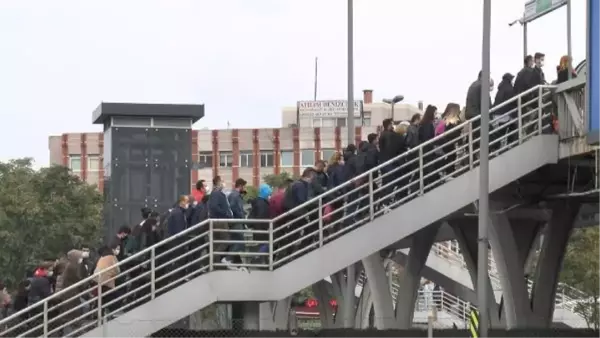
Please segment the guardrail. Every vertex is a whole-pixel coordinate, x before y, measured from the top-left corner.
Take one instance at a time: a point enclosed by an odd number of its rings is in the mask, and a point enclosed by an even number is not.
[[[477,116],[390,160],[321,195],[301,204],[272,220],[254,220],[210,219],[172,236],[41,301],[0,321],[0,336],[48,336],[60,334],[74,336],[100,326],[116,316],[156,297],[202,274],[218,269],[262,269],[271,271],[302,255],[315,250],[335,240],[344,234],[443,184],[450,178],[466,173],[479,165],[478,153],[480,128]],[[493,108],[491,112],[506,111],[495,115],[491,122],[499,125],[490,131],[490,159],[552,128],[546,122],[549,116],[545,108],[549,106],[553,86],[537,86]],[[344,206],[324,215],[325,206],[345,202]],[[227,256],[242,257],[241,261],[227,265],[222,259]],[[386,178],[387,184],[376,185],[376,179]],[[112,286],[117,280],[125,280],[120,284]],[[388,208],[375,208],[384,203]],[[244,224],[253,229],[245,229]],[[258,250],[245,250],[252,247]]]
[[[575,307],[578,301],[591,298],[588,295],[581,291],[563,283],[559,283],[557,289],[555,301],[555,308],[560,308],[575,312]],[[448,263],[466,270],[466,265],[462,254],[441,243],[435,243],[432,248],[432,253],[441,258],[446,260]],[[489,273],[490,279],[495,290],[502,290],[498,273],[493,255],[490,255]],[[528,291],[530,294],[534,283],[531,279],[527,279],[527,285]]]

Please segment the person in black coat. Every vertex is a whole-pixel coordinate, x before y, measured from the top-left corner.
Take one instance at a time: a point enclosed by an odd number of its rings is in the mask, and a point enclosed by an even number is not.
[[[435,134],[435,129],[434,122],[437,109],[435,106],[429,105],[426,110],[419,124],[419,140],[420,144],[426,143],[434,138]],[[429,143],[423,147],[422,151],[423,161],[423,175],[424,187],[427,187],[436,180],[435,175],[426,176],[434,171],[435,166],[430,163],[435,159],[434,145],[433,143]]]
[[[517,129],[518,121],[515,120],[518,114],[517,109],[517,102],[513,100],[512,102],[506,104],[499,108],[496,108],[492,116],[492,121],[496,119],[500,129],[495,132],[491,132],[490,144],[494,150],[500,147],[499,141],[493,144],[492,143],[500,138],[500,137]],[[499,85],[494,102],[494,106],[496,107],[512,99],[515,95],[514,87],[512,83],[513,75],[509,73],[505,73]],[[518,137],[515,132],[509,135],[508,140],[509,144]],[[510,112],[509,116],[503,116],[503,115]]]

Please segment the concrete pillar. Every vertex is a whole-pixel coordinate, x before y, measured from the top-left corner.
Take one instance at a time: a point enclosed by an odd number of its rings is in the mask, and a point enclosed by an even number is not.
[[[396,327],[395,319],[391,296],[385,269],[383,265],[383,260],[378,252],[363,259],[362,263],[364,267],[365,273],[368,279],[368,286],[370,290],[370,296],[372,299],[375,316],[375,321],[374,326],[378,329],[388,329]]]
[[[517,245],[516,236],[520,236],[520,232],[514,232],[510,222],[506,214],[502,213],[502,207],[497,203],[490,201],[490,241],[503,292],[503,311],[506,321],[506,325],[508,329],[526,327],[529,321],[531,313],[529,306],[529,297],[526,282],[524,276],[524,264],[526,257],[525,253],[520,255],[519,245]],[[531,245],[531,239],[529,239],[528,245]],[[523,252],[529,250],[520,250]]]
[[[259,304],[260,322],[260,330],[271,331],[282,330],[286,330],[288,329],[290,314],[291,303],[292,297],[288,297],[284,299],[276,302],[264,302]]]
[[[401,329],[409,329],[412,325],[415,304],[417,297],[423,268],[430,252],[441,223],[437,222],[412,235],[412,243],[403,274],[401,275],[395,309],[396,311],[396,324]]]
[[[474,290],[477,291],[477,261],[478,257],[477,246],[477,230],[476,219],[475,222],[468,223],[463,221],[463,224],[454,222],[450,222],[450,224],[455,233],[456,239],[459,245],[460,250],[464,258],[466,266],[470,276]],[[489,301],[488,303],[489,307],[488,312],[491,317],[487,319],[491,327],[497,328],[504,327],[500,320],[499,309],[491,282],[488,277],[488,285],[487,287],[489,291],[488,297]]]
[[[231,308],[231,304],[221,303],[214,303],[200,310],[189,316],[189,328],[193,330],[229,330],[232,328],[231,315],[232,317]]]
[[[533,318],[532,323],[537,326],[548,327],[552,324],[552,320],[554,309],[557,286],[562,263],[570,234],[573,228],[573,224],[581,206],[575,202],[564,201],[554,207],[550,221],[547,225],[544,234],[544,238],[534,278],[534,284],[532,290],[532,300]]]
[[[243,315],[243,328],[246,330],[260,330],[260,313],[259,302],[255,302],[247,301],[240,304]]]
[[[368,280],[363,286],[361,294],[358,303],[356,312],[355,323],[355,329],[366,329],[370,327],[369,322],[369,317],[371,310],[373,307],[373,301],[371,295],[371,289],[368,284],[369,284]]]
[[[330,306],[327,304],[332,295],[332,287],[327,281],[321,280],[311,286],[319,305],[318,309],[320,314],[321,324],[321,328],[335,328],[334,316],[333,312]],[[338,282],[332,279],[332,282]]]

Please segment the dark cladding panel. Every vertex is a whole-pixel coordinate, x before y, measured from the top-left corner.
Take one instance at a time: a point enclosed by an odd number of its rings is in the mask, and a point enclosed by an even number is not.
[[[148,132],[147,128],[129,128],[119,127],[117,128],[112,128],[112,145],[113,143],[112,161],[131,162],[129,161],[138,162],[144,162],[150,157],[150,150],[148,144]]]
[[[149,136],[149,140],[152,145],[151,150],[152,176],[151,190],[150,195],[155,199],[156,203],[162,207],[166,206],[170,207],[176,200],[179,195],[189,193],[190,182],[191,146],[191,130],[187,129],[151,129]]]

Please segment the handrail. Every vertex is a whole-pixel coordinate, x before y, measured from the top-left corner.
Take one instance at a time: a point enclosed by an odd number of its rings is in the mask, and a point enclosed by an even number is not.
[[[582,291],[563,283],[558,283],[557,289],[563,289],[570,290],[574,293],[579,295],[579,298],[574,298],[563,291],[555,295],[555,303],[560,306],[573,312],[575,304],[578,300],[586,299],[590,297]],[[447,247],[441,243],[435,243],[432,247],[432,253],[452,264],[456,263],[465,269],[465,264],[464,257],[459,253]],[[492,254],[490,256],[489,275],[493,285],[501,287],[500,281],[497,269],[495,267],[495,261]],[[532,279],[527,279],[527,286],[528,292],[531,292],[534,283]],[[439,251],[443,251],[444,255],[437,254]]]
[[[409,149],[402,154],[383,163],[373,168],[368,171],[357,176],[353,179],[344,183],[325,192],[323,196],[340,190],[344,187],[348,186],[355,181],[369,176],[369,173],[378,171],[386,167],[404,157],[408,157],[410,154],[415,153],[428,146],[433,145],[440,140],[474,122],[480,120],[481,116],[475,116],[444,132],[427,141],[420,144],[416,147]],[[518,99],[534,92],[538,92],[542,89],[553,89],[557,87],[553,85],[539,85],[525,91],[517,96],[505,101],[498,105],[491,108],[490,111],[490,116],[499,109],[515,103]],[[273,219],[274,222],[282,219],[294,213],[294,212],[303,210],[307,206],[313,204],[322,197],[318,196],[278,216]]]
[[[63,305],[66,301],[61,299],[67,292],[77,290],[86,284],[98,279],[110,270],[135,261],[136,265],[121,272],[119,277],[145,266],[151,266],[150,272],[144,272],[144,276],[150,275],[151,300],[159,292],[155,284],[167,277],[156,276],[156,271],[185,256],[184,264],[165,274],[171,276],[207,259],[208,265],[186,276],[196,276],[198,272],[210,271],[225,264],[214,262],[214,257],[230,254],[221,250],[221,245],[254,245],[257,241],[223,240],[216,237],[217,231],[224,232],[260,233],[250,230],[230,230],[214,228],[218,224],[268,224],[268,241],[268,253],[253,253],[235,252],[237,256],[268,257],[268,263],[236,264],[230,266],[272,269],[306,252],[316,249],[363,224],[362,214],[368,214],[366,221],[371,220],[383,214],[382,209],[374,210],[373,205],[390,200],[400,192],[404,192],[404,197],[396,199],[390,207],[396,206],[424,193],[444,182],[443,177],[437,178],[445,170],[458,167],[467,159],[470,164],[454,170],[454,175],[459,175],[473,168],[479,162],[474,156],[473,142],[478,142],[479,138],[475,133],[480,129],[472,125],[481,117],[477,116],[390,160],[321,195],[316,197],[276,218],[269,220],[243,219],[208,219],[135,254],[108,268],[93,274],[79,282],[2,320],[1,325],[28,313],[36,308],[47,308],[51,301],[60,300]],[[504,106],[517,103],[517,107],[499,116],[494,116],[492,123],[507,116],[512,118],[503,128],[513,125],[519,125],[519,129],[509,132],[507,128],[504,135],[499,134],[497,129],[493,131],[499,138],[490,142],[490,146],[502,141],[507,143],[490,152],[490,158],[515,145],[523,143],[532,136],[541,134],[544,128],[542,121],[547,116],[542,112],[548,104],[542,104],[543,99],[555,86],[537,86],[491,109],[491,114]],[[171,254],[196,240],[202,240],[208,242],[208,254],[197,257],[188,257],[193,253],[188,252],[178,257],[172,257],[164,264],[156,266],[156,252],[166,247]],[[283,219],[287,216],[295,216],[299,210],[306,211],[306,206],[315,206],[298,218],[307,218],[312,215],[314,219],[304,222],[286,235],[274,238],[274,223]],[[327,198],[338,199],[345,197],[349,198],[344,207],[333,211],[342,217],[327,224],[323,221],[322,208]],[[379,176],[381,179],[393,171],[405,170],[392,181],[374,188],[374,173],[395,162],[400,163],[391,171]],[[434,152],[436,147],[442,149],[450,145],[455,149],[446,156],[455,153],[455,159],[447,163],[438,163],[443,157],[423,160]],[[415,175],[419,181],[406,184],[394,191],[384,194],[384,190],[392,188],[401,181]],[[98,321],[102,320],[102,306],[109,306],[101,301],[101,284],[91,289],[97,288],[98,294],[97,299],[99,310]],[[522,96],[538,91],[538,98],[523,103]],[[341,197],[333,194],[359,181],[360,186],[354,186]],[[202,227],[209,227],[201,236],[187,236]],[[159,289],[171,287],[184,280],[180,278]],[[351,197],[360,190],[368,189],[370,193]],[[461,131],[459,137],[446,140],[448,135],[454,136],[457,131]],[[534,108],[524,113],[521,109],[531,104]],[[459,144],[465,136],[469,139],[468,145]],[[296,220],[291,220],[280,227],[293,225]],[[408,156],[418,155],[418,164]],[[302,247],[289,252],[293,247],[306,242]],[[466,149],[468,154],[459,155],[459,151]],[[284,237],[291,241],[288,245],[283,242]],[[44,318],[44,327],[48,327],[48,319]],[[332,231],[338,226],[344,224],[342,228]],[[435,145],[434,150],[424,149]],[[461,133],[468,126],[466,135]],[[417,168],[408,167],[412,162]],[[131,291],[127,294],[135,293],[137,289]],[[517,140],[510,141],[511,136]],[[289,237],[295,232],[294,238]],[[313,236],[318,236],[318,242]],[[419,186],[415,189],[415,182]]]

